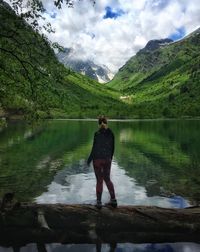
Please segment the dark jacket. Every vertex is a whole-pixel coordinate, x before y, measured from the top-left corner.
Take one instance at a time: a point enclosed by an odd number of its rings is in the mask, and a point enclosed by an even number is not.
[[[88,165],[92,160],[99,159],[112,159],[114,152],[114,135],[110,128],[104,129],[105,128],[100,128],[94,135],[93,146],[89,157],[87,161]]]

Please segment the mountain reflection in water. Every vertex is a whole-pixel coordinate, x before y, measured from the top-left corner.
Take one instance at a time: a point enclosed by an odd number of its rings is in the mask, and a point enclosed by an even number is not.
[[[110,121],[109,125],[115,134],[115,151],[112,165],[111,176],[114,184],[119,205],[152,205],[165,207],[181,208],[200,204],[200,130],[200,120],[159,120],[139,121]],[[6,191],[14,191],[17,199],[21,201],[34,201],[38,203],[95,204],[95,187],[96,181],[92,165],[88,168],[85,163],[91,149],[94,133],[97,129],[96,121],[53,120],[37,128],[21,123],[10,124],[0,135],[0,198]],[[195,243],[151,244],[117,244],[115,251],[156,252],[200,252],[200,245]],[[78,251],[96,251],[95,245],[77,245],[45,244],[46,251]],[[15,251],[26,252],[37,252],[37,244],[29,244]],[[109,194],[104,184],[103,202],[109,201]],[[102,244],[102,251],[111,251],[109,244]],[[0,247],[0,252],[12,252],[14,249]]]
[[[200,120],[187,121],[177,120],[151,120],[147,121],[110,121],[109,125],[115,134],[115,147],[114,160],[112,166],[112,178],[115,184],[117,196],[120,204],[141,204],[178,207],[184,207],[189,205],[198,205],[200,201],[200,157],[199,152]],[[94,133],[98,127],[96,121],[53,120],[40,125],[33,128],[29,125],[21,123],[10,124],[0,135],[0,182],[1,186],[0,197],[7,191],[14,191],[17,199],[21,201],[53,202],[70,203],[89,203],[94,202],[95,194],[95,179],[92,167],[88,169],[84,162],[90,153]],[[105,189],[104,200],[108,200],[108,195]]]

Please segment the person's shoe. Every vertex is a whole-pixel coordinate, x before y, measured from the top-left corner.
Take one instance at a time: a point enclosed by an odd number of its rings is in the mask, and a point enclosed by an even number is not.
[[[101,209],[102,207],[102,202],[99,200],[97,200],[96,205],[95,204],[96,208]]]
[[[109,206],[110,206],[114,208],[118,207],[117,206],[117,200],[116,199],[112,199],[107,203],[104,205]]]

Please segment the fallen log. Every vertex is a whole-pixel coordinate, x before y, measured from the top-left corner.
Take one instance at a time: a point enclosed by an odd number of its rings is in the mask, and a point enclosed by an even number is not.
[[[153,243],[170,242],[200,242],[200,207],[187,208],[183,209],[169,209],[150,206],[120,206],[115,209],[108,207],[104,207],[100,210],[96,209],[94,205],[68,205],[56,204],[52,205],[44,204],[21,204],[19,207],[1,212],[0,213],[0,245],[7,246],[13,246],[13,244],[18,244],[18,247],[31,242],[44,244],[54,242],[59,243],[112,243],[123,243],[127,242],[138,243],[145,243],[149,242]]]

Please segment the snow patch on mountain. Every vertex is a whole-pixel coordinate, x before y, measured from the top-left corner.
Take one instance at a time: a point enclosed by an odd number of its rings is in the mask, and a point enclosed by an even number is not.
[[[60,52],[56,54],[59,61],[65,65],[65,66],[70,68],[77,72],[78,72],[91,78],[96,80],[101,83],[105,83],[110,81],[114,76],[114,74],[104,65],[100,66],[96,64],[92,61],[91,60],[87,60],[79,59],[73,49],[69,48],[65,48],[63,52]]]

